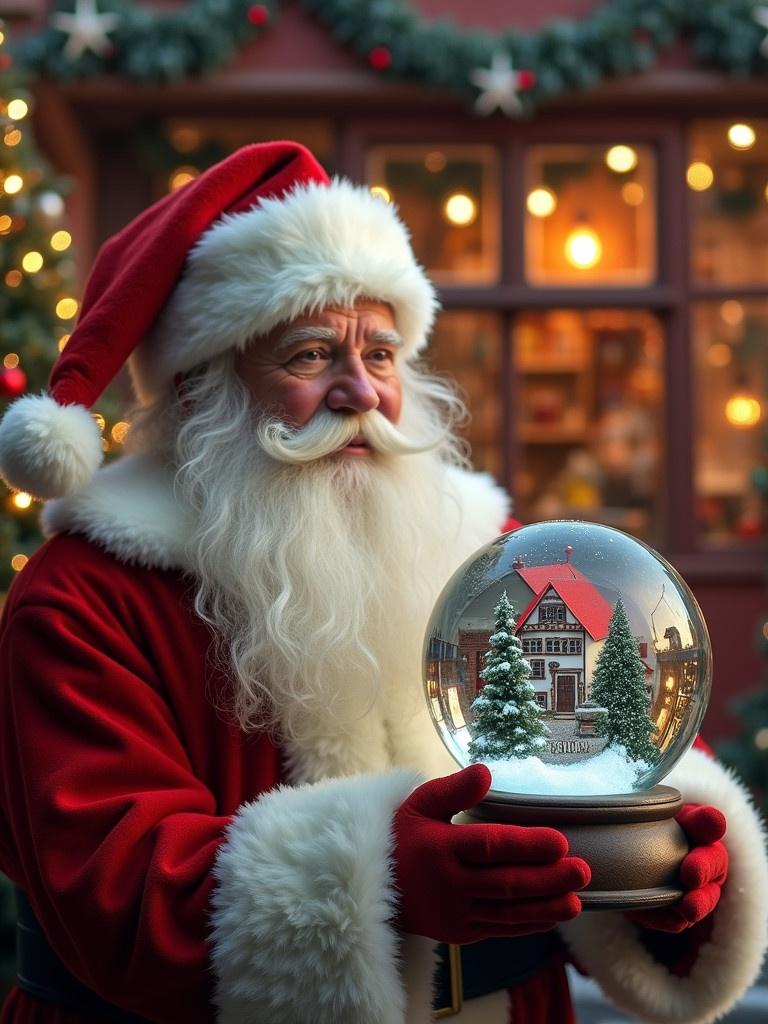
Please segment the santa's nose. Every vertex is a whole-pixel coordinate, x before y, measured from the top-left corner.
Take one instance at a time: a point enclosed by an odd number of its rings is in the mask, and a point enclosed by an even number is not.
[[[341,371],[329,388],[326,397],[326,406],[333,411],[362,414],[377,408],[380,401],[378,394],[361,362],[356,360]]]

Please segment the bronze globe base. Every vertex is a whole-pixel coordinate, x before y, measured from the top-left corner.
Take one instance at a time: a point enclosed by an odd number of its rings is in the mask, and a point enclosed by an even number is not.
[[[579,893],[584,910],[631,910],[665,906],[676,902],[683,894],[678,885],[678,867],[689,848],[685,835],[674,817],[683,805],[680,793],[671,786],[658,785],[647,791],[627,794],[586,797],[524,795],[491,791],[486,798],[456,820],[464,823],[491,822],[529,826],[550,826],[563,832],[568,840],[571,854],[582,857],[589,863],[592,873],[591,884]]]

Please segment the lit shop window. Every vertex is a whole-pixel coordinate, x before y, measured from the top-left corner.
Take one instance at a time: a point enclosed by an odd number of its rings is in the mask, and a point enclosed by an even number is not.
[[[768,301],[728,299],[724,301],[699,303],[694,306],[692,320],[696,408],[694,438],[696,511],[700,534],[706,545],[713,547],[750,543],[765,544],[768,533],[768,461],[766,440],[768,428]]]
[[[438,283],[459,284],[489,284],[497,282],[500,276],[500,226],[498,164],[496,152],[489,146],[443,145],[374,146],[368,153],[366,173],[369,186],[384,199],[395,202],[412,235],[413,246],[418,259]]]
[[[538,285],[593,285],[650,284],[656,277],[655,194],[655,159],[649,147],[627,144],[605,145],[537,145],[528,151],[526,171],[526,201],[525,253],[526,277],[530,283]]]
[[[501,453],[503,422],[501,390],[501,326],[499,316],[488,312],[444,311],[439,317],[428,351],[428,361],[431,368],[443,373],[447,372],[457,381],[472,417],[463,432],[471,447],[472,462],[475,468],[490,472],[498,481],[502,479],[502,457]]]
[[[690,135],[686,182],[690,208],[692,269],[694,280],[701,284],[751,284],[764,282],[768,277],[768,120],[739,121],[735,119],[696,123]]]
[[[663,399],[663,338],[657,318],[644,311],[605,310],[584,312],[563,310],[525,313],[518,318],[512,339],[518,378],[518,400],[515,412],[519,453],[515,490],[519,518],[525,521],[562,518],[587,519],[619,528],[644,539],[658,541]]]

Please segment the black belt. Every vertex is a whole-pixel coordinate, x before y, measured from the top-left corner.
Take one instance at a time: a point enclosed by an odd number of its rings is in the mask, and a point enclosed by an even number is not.
[[[485,940],[459,947],[442,945],[438,946],[438,959],[433,1006],[437,1017],[446,1017],[460,1012],[462,1001],[487,995],[516,986],[534,974],[549,963],[558,947],[558,938],[554,931],[511,938]]]
[[[461,1002],[510,988],[530,977],[549,962],[557,946],[557,939],[554,931],[515,938],[487,940],[459,947],[443,945],[438,946],[438,964],[435,981],[434,1007],[440,1017],[459,1012]],[[75,978],[52,949],[36,918],[26,894],[17,887],[17,978],[19,987],[30,995],[97,1018],[111,1024],[149,1024],[146,1020],[107,1002]]]
[[[68,970],[52,949],[35,916],[26,894],[17,887],[16,892],[17,916],[17,979],[20,989],[35,997],[86,1014],[94,1016],[97,1020],[117,1024],[149,1024],[144,1019],[110,1004],[80,982]]]

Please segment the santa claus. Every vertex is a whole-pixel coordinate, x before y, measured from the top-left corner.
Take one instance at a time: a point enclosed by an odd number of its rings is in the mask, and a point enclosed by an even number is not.
[[[491,780],[481,764],[456,773],[429,720],[420,685],[423,633],[433,602],[452,570],[508,523],[508,498],[489,478],[470,472],[454,429],[464,410],[451,387],[419,365],[437,303],[393,206],[346,181],[330,180],[303,146],[277,143],[247,146],[147,211],[101,249],[86,290],[80,321],[52,374],[50,392],[15,402],[0,427],[0,469],[9,484],[44,499],[47,542],[16,579],[5,606],[0,647],[1,868],[19,886],[20,981],[3,1008],[2,1022],[155,1021],[164,1024],[422,1024],[452,1012],[461,1023],[564,1024],[572,1018],[563,963],[570,957],[594,975],[615,1002],[649,1021],[706,1022],[724,1013],[755,978],[765,945],[768,891],[761,827],[740,785],[700,749],[689,752],[671,778],[687,802],[680,819],[693,847],[680,868],[686,895],[675,908],[638,915],[579,912],[590,872],[555,829],[450,823],[456,813],[482,799]],[[138,398],[127,455],[102,470],[99,432],[88,409],[127,359]],[[458,959],[438,943],[463,944],[463,982],[459,984]]]

